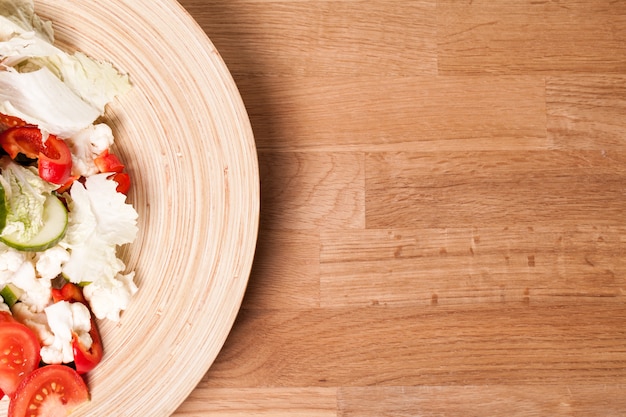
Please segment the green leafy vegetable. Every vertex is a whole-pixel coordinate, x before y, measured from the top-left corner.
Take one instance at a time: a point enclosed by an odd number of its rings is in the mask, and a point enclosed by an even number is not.
[[[0,158],[0,166],[1,174],[0,179],[6,195],[6,223],[1,235],[16,235],[22,240],[28,240],[37,234],[43,225],[44,204],[47,197],[57,186],[41,179],[35,168],[22,166],[12,161],[8,156]]]
[[[18,117],[31,124],[37,125],[44,131],[66,138],[71,137],[89,126],[104,113],[105,106],[117,96],[127,92],[131,86],[127,75],[121,73],[109,63],[97,61],[81,53],[67,54],[53,45],[53,32],[49,22],[41,21],[34,13],[33,1],[29,0],[0,0],[0,113]]]

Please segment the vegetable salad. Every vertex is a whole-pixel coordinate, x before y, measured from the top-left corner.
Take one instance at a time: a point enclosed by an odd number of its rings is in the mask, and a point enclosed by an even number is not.
[[[119,246],[133,242],[137,233],[137,212],[125,199],[131,181],[125,167],[111,150],[114,140],[112,128],[99,121],[108,103],[131,88],[129,79],[110,64],[97,61],[79,52],[69,55],[55,46],[52,24],[37,17],[32,0],[0,0],[0,367],[0,398],[5,394],[10,397],[9,416],[22,416],[27,408],[36,409],[42,417],[67,409],[88,400],[85,383],[78,375],[88,372],[100,361],[102,350],[96,319],[118,320],[137,290],[133,274],[116,254]],[[18,366],[11,365],[7,357],[21,351]],[[54,390],[63,385],[66,395]]]

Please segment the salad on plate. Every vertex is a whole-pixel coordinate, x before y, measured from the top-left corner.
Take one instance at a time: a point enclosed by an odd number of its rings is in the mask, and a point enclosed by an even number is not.
[[[100,362],[104,352],[97,325],[99,320],[118,321],[137,289],[133,273],[117,255],[119,246],[134,242],[137,232],[137,211],[125,200],[131,181],[124,165],[112,151],[114,137],[111,128],[100,120],[108,103],[131,88],[130,80],[109,63],[98,61],[80,52],[69,54],[56,47],[51,22],[42,20],[35,12],[32,0],[0,0],[0,398],[8,396],[10,417],[33,416],[62,416],[90,398],[84,376]]]

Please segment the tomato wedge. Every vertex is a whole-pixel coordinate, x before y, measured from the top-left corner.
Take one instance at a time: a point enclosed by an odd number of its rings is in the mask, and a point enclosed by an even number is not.
[[[66,417],[75,407],[90,400],[87,386],[81,376],[68,366],[62,365],[48,365],[37,369],[28,375],[20,384],[15,394],[10,401],[8,411],[8,417]]]
[[[130,175],[124,172],[116,173],[112,175],[111,179],[117,183],[116,191],[123,194],[127,194],[130,188],[131,184]]]
[[[95,158],[94,162],[100,173],[111,173],[112,175],[108,177],[118,183],[117,184],[116,191],[123,194],[127,194],[131,185],[130,175],[124,171],[125,167],[115,154],[110,153],[108,149],[106,149]]]
[[[89,332],[92,340],[91,346],[88,350],[81,342],[77,335],[73,333],[72,344],[74,358],[74,362],[76,370],[79,374],[84,374],[89,372],[96,367],[98,363],[102,360],[103,354],[103,347],[97,324],[92,313],[91,318],[91,328]],[[72,283],[65,283],[61,289],[52,289],[52,297],[55,302],[62,301],[83,303],[84,305],[88,306],[80,287]]]
[[[76,370],[79,374],[86,374],[92,370],[101,362],[103,355],[103,349],[101,340],[97,325],[93,317],[91,319],[91,328],[89,332],[92,339],[91,347],[88,349],[83,345],[77,335],[73,333],[72,345],[74,357],[74,362]]]
[[[116,172],[118,173],[123,171],[125,167],[121,162],[116,155],[111,153],[106,149],[94,159],[94,163],[98,169],[101,173]]]
[[[27,375],[39,366],[40,358],[40,344],[35,334],[30,328],[3,315],[4,319],[0,323],[0,389],[7,395],[12,396],[20,383]]]
[[[72,166],[71,151],[65,142],[55,136],[50,135],[47,139],[44,145],[44,150],[39,154],[38,163],[38,171],[41,178],[54,184],[63,184],[67,182],[70,177]]]
[[[44,143],[42,132],[36,126],[19,126],[8,129],[0,134],[0,145],[9,155],[13,160],[20,153],[31,159],[38,159],[38,168],[39,176],[43,179],[54,184],[64,184],[70,177],[72,165],[71,153],[65,142],[53,135],[49,135]]]

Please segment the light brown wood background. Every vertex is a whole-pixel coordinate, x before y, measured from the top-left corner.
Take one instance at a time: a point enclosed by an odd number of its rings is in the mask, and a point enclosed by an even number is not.
[[[394,416],[625,416],[626,404],[626,0],[281,0],[182,0],[182,4],[206,31],[232,72],[248,110],[258,145],[262,192],[261,225],[257,255],[240,315],[218,359],[175,416],[302,416],[311,417]]]

